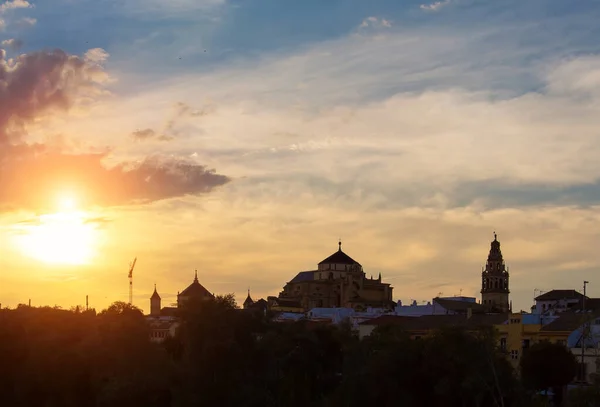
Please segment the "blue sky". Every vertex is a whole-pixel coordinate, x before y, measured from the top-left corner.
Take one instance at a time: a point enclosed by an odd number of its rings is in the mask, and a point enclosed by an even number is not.
[[[578,288],[583,278],[592,281],[599,264],[594,243],[600,236],[600,42],[600,3],[596,1],[501,1],[455,0],[427,3],[416,1],[305,0],[301,2],[266,0],[32,1],[33,6],[3,11],[0,39],[21,38],[21,54],[54,47],[79,56],[94,48],[104,71],[113,79],[101,86],[107,91],[88,105],[29,132],[29,141],[57,133],[74,144],[111,148],[106,165],[155,155],[186,158],[231,177],[232,181],[216,192],[130,207],[126,221],[122,212],[111,212],[113,233],[154,216],[168,242],[147,243],[152,265],[143,283],[150,292],[156,279],[172,294],[188,280],[189,269],[206,269],[204,280],[214,290],[244,292],[249,285],[261,296],[273,295],[299,270],[308,269],[330,253],[341,235],[349,253],[375,275],[381,271],[395,286],[395,297],[429,299],[440,291],[478,295],[479,269],[486,256],[493,229],[498,231],[513,274],[513,298],[519,307],[527,309],[533,289]],[[120,261],[125,254],[108,243],[104,252]],[[134,141],[131,133],[144,130],[156,136]],[[132,235],[126,244],[134,246],[143,244]],[[19,22],[24,18],[36,18],[35,24]],[[190,107],[183,114],[176,103]]]

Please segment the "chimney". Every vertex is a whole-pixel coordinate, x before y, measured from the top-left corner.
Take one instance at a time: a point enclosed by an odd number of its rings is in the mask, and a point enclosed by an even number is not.
[[[472,308],[470,307],[468,308],[467,309],[467,319],[470,319],[472,316]]]

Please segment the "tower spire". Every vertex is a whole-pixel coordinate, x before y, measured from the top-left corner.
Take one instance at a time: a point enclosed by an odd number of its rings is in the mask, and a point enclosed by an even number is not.
[[[339,245],[338,251],[342,252],[340,251],[342,251],[341,248],[342,243],[341,241],[341,237],[338,242],[338,247]]]
[[[195,271],[195,275],[194,282],[198,282],[197,269]]]

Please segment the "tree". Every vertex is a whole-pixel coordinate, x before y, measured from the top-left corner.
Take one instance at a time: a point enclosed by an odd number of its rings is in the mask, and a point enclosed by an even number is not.
[[[533,345],[524,352],[520,362],[521,375],[524,385],[532,390],[540,391],[552,389],[555,395],[554,400],[556,405],[560,406],[562,403],[564,387],[572,381],[577,374],[578,364],[574,355],[563,345],[546,341],[542,341]]]

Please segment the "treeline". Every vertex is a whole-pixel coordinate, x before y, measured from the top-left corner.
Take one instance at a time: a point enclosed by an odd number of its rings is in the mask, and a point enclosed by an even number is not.
[[[523,374],[519,379],[504,355],[499,352],[493,330],[469,333],[456,329],[443,330],[423,339],[412,340],[404,333],[392,327],[376,329],[370,337],[360,341],[348,325],[328,326],[307,322],[273,323],[263,314],[237,310],[232,295],[191,305],[181,313],[181,324],[176,336],[159,345],[150,342],[148,326],[140,310],[123,303],[116,303],[103,312],[22,307],[12,310],[0,310],[0,407],[204,407],[236,406],[279,407],[375,406],[428,407],[488,407],[535,406],[538,390],[553,387],[560,400],[560,388],[576,374],[576,363],[569,351],[559,345],[541,344],[532,346],[523,359]],[[578,405],[584,406],[590,398],[579,395]]]

